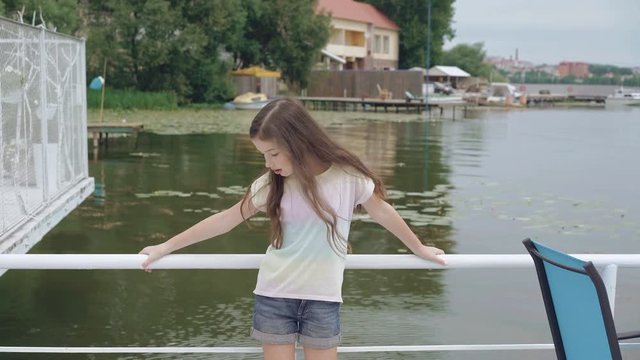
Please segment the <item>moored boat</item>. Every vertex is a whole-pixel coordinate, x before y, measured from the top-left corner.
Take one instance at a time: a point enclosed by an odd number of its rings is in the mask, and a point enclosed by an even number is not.
[[[610,106],[625,105],[635,105],[640,106],[640,92],[633,92],[625,91],[622,87],[613,94],[609,95],[605,100],[605,104]]]
[[[483,102],[487,105],[502,106],[523,106],[527,104],[527,97],[525,93],[518,91],[514,85],[507,83],[491,83],[487,91],[486,100]]]
[[[244,110],[249,109],[251,110],[260,109],[272,100],[265,95],[266,94],[260,93],[247,92],[238,96],[234,99],[232,103],[235,109],[239,109]]]

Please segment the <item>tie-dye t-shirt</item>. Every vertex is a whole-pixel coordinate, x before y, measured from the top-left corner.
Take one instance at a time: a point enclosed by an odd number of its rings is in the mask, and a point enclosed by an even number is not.
[[[315,300],[342,302],[341,292],[346,252],[346,246],[340,246],[341,250],[338,254],[328,240],[328,229],[323,220],[318,217],[301,192],[300,184],[293,175],[286,178],[284,191],[281,203],[281,218],[283,234],[283,243],[280,249],[269,246],[259,270],[255,294],[263,296]],[[367,201],[373,193],[374,185],[372,180],[353,169],[332,165],[329,169],[316,177],[320,195],[337,215],[337,229],[344,239],[348,238],[350,224],[355,206]],[[265,205],[269,189],[269,177],[267,173],[255,181],[251,186],[253,204],[259,211],[265,211]]]

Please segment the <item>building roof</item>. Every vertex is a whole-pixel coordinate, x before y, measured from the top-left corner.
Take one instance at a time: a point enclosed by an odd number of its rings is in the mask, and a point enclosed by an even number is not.
[[[440,66],[435,66],[429,69],[429,76],[439,76],[460,77],[470,77],[471,75],[463,70],[455,66],[442,66],[438,65]]]
[[[398,25],[384,14],[378,10],[372,5],[351,0],[319,0],[316,8],[318,13],[325,12],[336,18],[374,24],[376,27],[394,30],[398,30],[399,29]]]

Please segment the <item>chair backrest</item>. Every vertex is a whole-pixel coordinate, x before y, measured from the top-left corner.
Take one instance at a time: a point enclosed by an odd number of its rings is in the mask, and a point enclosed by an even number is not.
[[[603,360],[607,359],[618,360],[622,359],[610,306],[605,286],[594,265],[535,242],[527,238],[523,242],[534,261],[540,285],[558,360],[570,359],[594,359]]]
[[[413,100],[417,99],[416,98],[411,92],[407,90],[406,92],[405,90],[405,95],[407,99]]]

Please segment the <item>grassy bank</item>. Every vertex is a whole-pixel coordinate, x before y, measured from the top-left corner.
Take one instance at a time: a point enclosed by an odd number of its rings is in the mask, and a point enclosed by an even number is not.
[[[111,109],[130,110],[134,109],[155,110],[170,110],[177,109],[177,96],[172,92],[145,92],[134,90],[120,90],[107,88],[105,91],[104,104],[104,109]],[[102,91],[87,90],[87,104],[89,109],[100,109]]]

